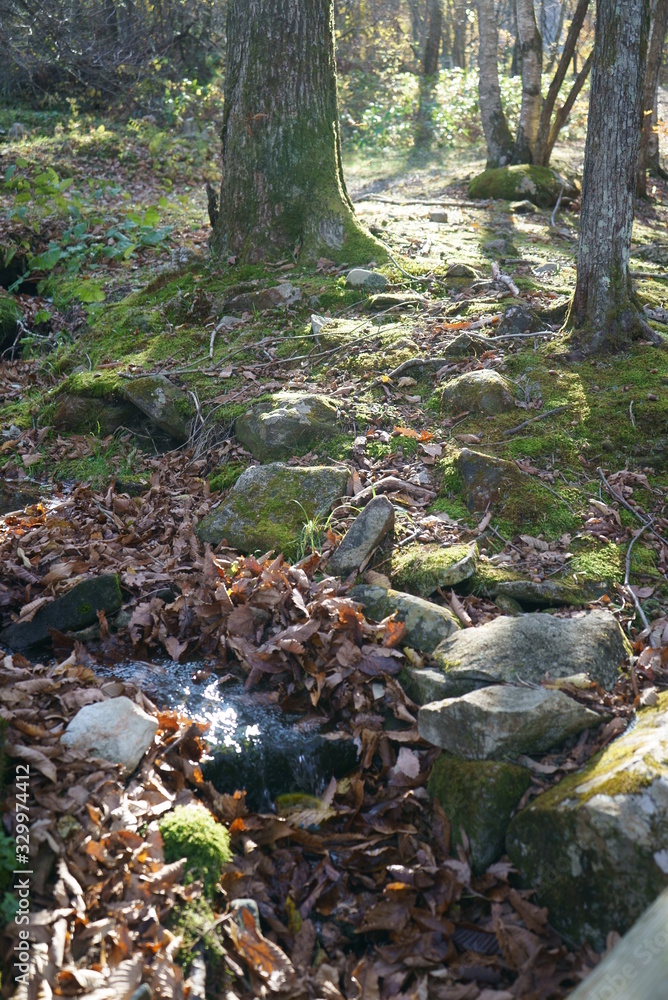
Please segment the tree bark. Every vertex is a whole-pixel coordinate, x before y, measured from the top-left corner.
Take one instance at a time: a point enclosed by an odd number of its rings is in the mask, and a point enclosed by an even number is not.
[[[631,285],[629,264],[646,58],[650,0],[597,0],[597,11],[594,54],[582,195],[582,208],[577,263],[577,284],[566,325],[573,328],[571,339],[576,354],[584,355],[622,349],[640,336],[659,341],[644,320]]]
[[[433,138],[433,117],[442,26],[442,0],[428,0],[427,15],[427,31],[425,41],[422,64],[423,73],[419,85],[419,99],[416,126],[414,136],[414,150],[425,151],[431,146]]]
[[[541,91],[542,58],[543,54],[542,38],[537,26],[533,0],[516,0],[518,38],[521,52],[522,88],[522,101],[517,135],[513,157],[514,163],[531,163],[540,121],[542,100]]]
[[[438,71],[438,60],[440,47],[442,24],[442,0],[428,0],[428,25],[423,58],[423,76],[432,78]]]
[[[668,27],[668,0],[655,0],[653,5],[651,31],[648,50],[644,89],[642,130],[638,163],[637,190],[638,197],[647,197],[647,172],[649,164],[650,152],[657,122],[656,112],[657,96],[661,63],[666,31]]]
[[[233,255],[244,262],[277,259],[290,254],[303,260],[324,256],[357,264],[383,256],[383,249],[357,222],[343,180],[337,103],[333,24],[333,0],[229,0],[227,27],[227,65],[222,132],[222,183],[218,215],[211,242],[212,251],[219,256]]]
[[[507,164],[510,160],[513,149],[513,142],[501,101],[498,73],[498,31],[493,0],[478,0],[479,52],[479,96],[480,110],[487,150],[487,170]]]

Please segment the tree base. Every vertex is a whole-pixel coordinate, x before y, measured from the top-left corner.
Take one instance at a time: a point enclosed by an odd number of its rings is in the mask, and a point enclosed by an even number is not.
[[[603,353],[614,353],[627,349],[635,342],[641,340],[648,341],[656,346],[668,347],[668,342],[651,328],[645,319],[640,305],[632,297],[611,316],[607,317],[604,323],[593,323],[585,317],[580,318],[575,316],[572,302],[562,330],[569,334],[568,341],[570,345],[569,360],[577,360]]]

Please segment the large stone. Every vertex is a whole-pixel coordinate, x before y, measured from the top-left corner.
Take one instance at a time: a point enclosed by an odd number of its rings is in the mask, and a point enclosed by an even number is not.
[[[124,387],[124,396],[160,428],[177,441],[184,442],[189,439],[193,410],[193,406],[187,394],[175,386],[165,375],[157,374],[129,380]]]
[[[462,843],[461,830],[465,832],[470,845],[470,862],[474,874],[480,875],[504,853],[506,832],[513,813],[524,793],[531,783],[531,773],[525,768],[504,762],[478,760],[468,761],[442,754],[434,764],[428,783],[429,794],[440,803],[451,824],[451,836],[454,846]]]
[[[23,319],[23,314],[16,300],[13,296],[6,293],[4,289],[0,288],[0,351],[4,351],[13,345],[20,330],[20,324]]]
[[[540,207],[550,207],[555,205],[563,186],[563,197],[568,200],[577,196],[577,189],[573,183],[568,181],[551,168],[534,165],[520,164],[487,170],[474,178],[469,184],[468,193],[470,198],[491,199],[502,199],[510,201],[527,200]]]
[[[149,715],[127,697],[123,696],[83,706],[71,720],[61,738],[64,744],[89,756],[101,758],[122,765],[127,774],[136,768],[145,752],[150,748],[158,728],[158,720]]]
[[[620,667],[628,656],[629,648],[622,631],[615,618],[608,611],[592,610],[571,618],[559,618],[546,613],[537,612],[514,617],[501,616],[479,627],[463,630],[443,641],[434,651],[434,658],[451,685],[450,694],[455,695],[491,684],[524,682],[538,684],[543,681],[584,673],[607,690],[611,690],[619,676]]]
[[[225,307],[234,311],[243,312],[256,310],[261,311],[278,308],[285,308],[299,302],[303,296],[300,289],[287,281],[271,288],[255,290],[241,293],[232,297],[225,302]]]
[[[228,495],[225,504],[217,508],[200,521],[196,531],[201,540],[216,545],[225,538],[230,546],[246,553],[273,549],[288,554],[294,554],[299,536],[307,522],[327,514],[338,499],[345,494],[348,476],[347,469],[325,466],[305,467],[289,466],[282,463],[273,463],[268,465],[249,467],[238,479]]]
[[[381,273],[363,268],[354,268],[346,275],[346,285],[349,287],[377,291],[386,288],[388,284],[387,278]]]
[[[464,480],[465,496],[468,509],[472,511],[485,511],[490,504],[496,503],[522,487],[522,475],[515,465],[508,461],[463,448],[456,459],[457,468]]]
[[[136,428],[140,421],[145,420],[144,416],[139,414],[136,407],[128,401],[110,401],[100,396],[96,397],[83,396],[66,393],[60,393],[57,398],[56,412],[53,421],[56,428],[76,432],[89,433],[96,432],[104,436],[112,433],[122,426],[127,427],[132,430]]]
[[[357,517],[327,564],[328,572],[344,578],[357,571],[373,552],[393,530],[395,517],[394,507],[386,496],[375,496]]]
[[[514,399],[509,386],[505,379],[495,371],[483,369],[462,374],[446,383],[441,392],[441,402],[443,407],[453,412],[460,413],[464,411],[470,411],[488,416],[496,415],[514,409]]]
[[[427,304],[428,300],[423,296],[415,292],[407,291],[409,292],[398,292],[394,293],[390,292],[380,293],[370,296],[366,303],[366,308],[375,311],[379,311],[393,308],[421,306]]]
[[[459,621],[450,610],[416,596],[372,585],[360,585],[352,589],[350,596],[364,607],[367,617],[375,621],[380,621],[388,616],[396,613],[397,620],[405,624],[406,632],[402,643],[418,651],[432,652],[439,643],[460,628]]]
[[[459,358],[469,355],[478,355],[488,350],[490,346],[488,341],[484,338],[475,334],[461,333],[454,338],[443,350],[442,352],[445,357]]]
[[[289,458],[314,446],[317,442],[330,437],[337,432],[337,405],[335,401],[315,394],[294,392],[281,392],[253,406],[235,421],[235,434],[240,443],[259,461],[268,462]]]
[[[392,582],[398,588],[423,597],[428,597],[440,587],[454,586],[471,577],[475,571],[478,553],[477,544],[472,545],[462,544],[445,547],[435,544],[414,544],[398,550],[393,554],[391,570]]]
[[[560,745],[568,737],[600,724],[603,718],[560,691],[507,685],[496,685],[476,690],[460,697],[450,698],[424,705],[418,712],[418,729],[423,738],[456,756],[468,759],[503,759],[524,754],[539,753]]]
[[[668,884],[668,692],[661,693],[656,706],[639,711],[636,725],[594,757],[582,771],[568,777],[536,799],[512,820],[507,839],[508,853],[527,884],[536,889],[541,905],[548,905],[551,924],[577,942],[589,941],[600,951],[610,931],[625,932]],[[620,992],[619,996],[635,996],[632,990]]]
[[[13,649],[20,650],[45,642],[50,638],[49,629],[55,629],[62,632],[78,631],[97,621],[97,611],[104,611],[108,617],[120,609],[122,601],[119,579],[116,574],[106,574],[81,581],[62,596],[38,609],[31,621],[18,621],[11,625],[0,633],[0,642]]]
[[[452,692],[452,686],[448,679],[441,670],[430,667],[405,666],[399,676],[402,687],[411,700],[420,706],[449,697]]]
[[[525,305],[512,305],[507,308],[501,321],[495,331],[495,336],[504,336],[536,332],[544,330],[545,326],[535,312]]]
[[[494,589],[494,595],[497,605],[500,598],[509,598],[529,607],[554,607],[586,604],[599,599],[610,589],[605,583],[585,582],[577,584],[570,578],[564,580],[554,579],[537,582],[529,580],[516,580],[500,581]]]

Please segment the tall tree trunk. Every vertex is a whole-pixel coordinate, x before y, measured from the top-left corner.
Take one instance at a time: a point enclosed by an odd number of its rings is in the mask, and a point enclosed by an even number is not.
[[[423,76],[432,78],[438,71],[438,59],[440,47],[442,24],[442,0],[428,0],[428,23],[423,60]]]
[[[552,116],[555,104],[567,73],[569,64],[573,56],[577,42],[589,5],[590,0],[578,0],[571,24],[564,45],[558,67],[542,106],[538,131],[534,148],[534,162],[540,165],[547,166],[549,161],[548,144]]]
[[[423,73],[419,85],[419,101],[416,126],[414,136],[414,149],[424,151],[430,147],[433,137],[433,116],[434,108],[442,25],[442,0],[428,0],[427,11],[427,31],[425,41],[422,64]]]
[[[542,61],[543,51],[541,35],[537,27],[533,0],[516,0],[518,38],[521,50],[522,66],[522,101],[517,135],[513,157],[514,163],[531,163],[539,126],[542,102],[541,89]]]
[[[384,255],[381,246],[357,224],[342,175],[334,57],[333,0],[229,0],[227,27],[227,65],[222,132],[222,179],[220,204],[211,243],[213,252],[249,262],[279,258],[291,253],[305,260],[325,256],[357,263]]]
[[[498,74],[498,31],[493,0],[478,0],[479,52],[479,96],[480,110],[487,150],[487,169],[494,168],[509,163],[513,150],[513,141],[502,106]]]
[[[652,6],[652,20],[644,88],[643,109],[644,113],[638,163],[637,194],[641,197],[647,197],[647,172],[649,164],[650,147],[657,121],[655,110],[657,99],[661,62],[666,32],[668,25],[668,0],[655,0]]]
[[[465,0],[455,0],[454,5],[454,12],[455,22],[453,27],[452,61],[454,66],[464,69],[466,68],[466,38],[467,30],[466,5]]]
[[[629,267],[648,33],[649,27],[650,0],[597,0],[596,29],[582,195],[582,208],[577,263],[577,283],[567,323],[573,329],[572,340],[576,353],[587,354],[621,349],[640,336],[658,340],[644,320],[632,289]]]

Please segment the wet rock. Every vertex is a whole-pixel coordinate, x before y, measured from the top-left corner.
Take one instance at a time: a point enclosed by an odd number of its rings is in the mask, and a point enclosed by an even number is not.
[[[516,246],[507,238],[498,238],[484,242],[482,245],[482,252],[488,257],[495,258],[519,257],[519,252]]]
[[[461,760],[443,753],[434,764],[428,784],[429,795],[440,803],[450,821],[452,842],[456,846],[462,843],[461,830],[463,829],[469,841],[471,866],[474,874],[480,875],[504,853],[506,832],[513,813],[524,793],[531,783],[531,775],[528,769],[504,762],[477,760]]]
[[[278,308],[285,308],[299,302],[303,296],[300,289],[287,281],[274,287],[246,292],[234,296],[225,302],[225,307],[238,312],[255,311],[261,311]]]
[[[99,576],[86,579],[73,587],[62,596],[38,609],[31,621],[14,623],[0,633],[0,643],[17,650],[25,649],[49,640],[49,629],[56,629],[62,632],[77,631],[97,622],[97,611],[103,611],[110,616],[120,609],[122,602],[119,578],[116,574],[104,574]]]
[[[69,723],[61,739],[64,744],[89,756],[101,758],[122,765],[128,775],[136,768],[145,752],[151,747],[158,728],[158,720],[145,712],[127,697],[122,696],[83,706]]]
[[[553,579],[539,582],[528,580],[512,580],[499,582],[495,589],[495,603],[500,606],[499,601],[504,598],[531,607],[551,607],[581,605],[598,600],[610,589],[605,582],[596,583],[592,582],[577,584],[571,579],[563,581]]]
[[[224,539],[234,548],[247,553],[272,550],[292,554],[300,534],[307,521],[326,514],[346,490],[348,475],[347,469],[326,466],[304,467],[292,467],[278,462],[267,465],[251,467],[244,471],[229,493],[224,504],[214,510],[199,522],[197,533],[201,540],[216,545]]]
[[[541,612],[530,613],[514,618],[501,616],[477,628],[463,630],[440,643],[432,655],[452,686],[450,693],[454,695],[490,684],[522,682],[534,684],[583,672],[607,690],[613,687],[629,651],[627,642],[615,618],[608,611],[594,610],[569,618],[560,618]]]
[[[235,434],[240,443],[259,461],[268,462],[288,458],[308,450],[319,442],[336,434],[338,409],[336,401],[315,394],[294,392],[281,392],[252,407],[235,421]]]
[[[662,692],[655,707],[639,711],[636,725],[594,757],[583,770],[566,778],[539,797],[513,819],[507,835],[507,850],[526,883],[537,890],[539,903],[549,907],[551,924],[577,942],[590,941],[597,950],[603,949],[609,931],[625,932],[668,884],[668,692]]]
[[[487,370],[481,370],[464,373],[449,381],[443,388],[441,395],[442,406],[451,411],[459,413],[466,410],[487,415],[496,415],[514,409],[514,399],[509,385],[504,378],[495,371]]]
[[[0,288],[0,352],[12,347],[20,330],[20,325],[23,320],[23,314],[15,298]]]
[[[605,719],[560,691],[499,684],[469,692],[462,696],[430,703],[421,707],[418,713],[418,729],[421,737],[458,757],[469,759],[501,759],[546,751],[561,744],[570,736],[599,725]]]
[[[515,214],[537,214],[538,211],[535,205],[530,201],[525,199],[520,201],[513,202],[510,206],[510,210]]]
[[[470,578],[475,571],[477,560],[477,546],[464,544],[445,547],[434,544],[414,544],[393,553],[391,572],[392,581],[397,588],[422,597],[428,597],[440,587],[453,586]]]
[[[104,436],[112,433],[120,427],[137,428],[141,421],[137,409],[132,403],[123,401],[116,402],[107,400],[102,397],[92,397],[61,393],[57,398],[56,412],[54,418],[54,425],[59,429],[75,432],[96,432],[99,426],[99,433]]]
[[[386,288],[389,283],[386,277],[381,273],[363,268],[354,268],[346,275],[346,287],[357,288],[368,290],[380,290]]]
[[[472,267],[464,263],[455,263],[449,266],[446,272],[446,277],[451,278],[467,278],[474,279],[479,277],[478,272]]]
[[[483,337],[473,334],[463,333],[456,336],[444,349],[442,353],[447,357],[459,358],[470,354],[477,355],[489,349],[489,342]]]
[[[386,496],[377,496],[372,499],[357,517],[327,564],[327,571],[332,574],[344,578],[357,571],[373,552],[394,529],[395,514],[393,505]]]
[[[531,309],[523,305],[514,305],[508,307],[505,311],[504,316],[496,329],[495,334],[498,336],[504,336],[525,333],[537,332],[544,330],[544,325],[536,313]]]
[[[128,380],[123,389],[124,397],[147,416],[161,429],[178,442],[188,441],[193,413],[193,407],[189,396],[183,391],[175,386],[166,376],[158,374],[135,379]]]
[[[491,505],[506,497],[510,493],[522,489],[522,475],[513,463],[464,448],[462,448],[457,458],[456,465],[464,481],[465,499],[469,511],[484,511]]]
[[[471,198],[490,199],[502,199],[510,201],[527,200],[539,207],[546,208],[555,205],[563,186],[564,192],[563,197],[568,200],[577,197],[578,192],[576,187],[551,168],[524,164],[488,169],[476,177],[469,184],[468,193]]]
[[[401,643],[419,651],[432,652],[441,641],[460,629],[459,622],[455,615],[448,609],[419,597],[390,589],[365,584],[354,587],[350,595],[352,599],[362,604],[368,617],[377,622],[395,613],[398,621],[404,622],[407,631]]]

